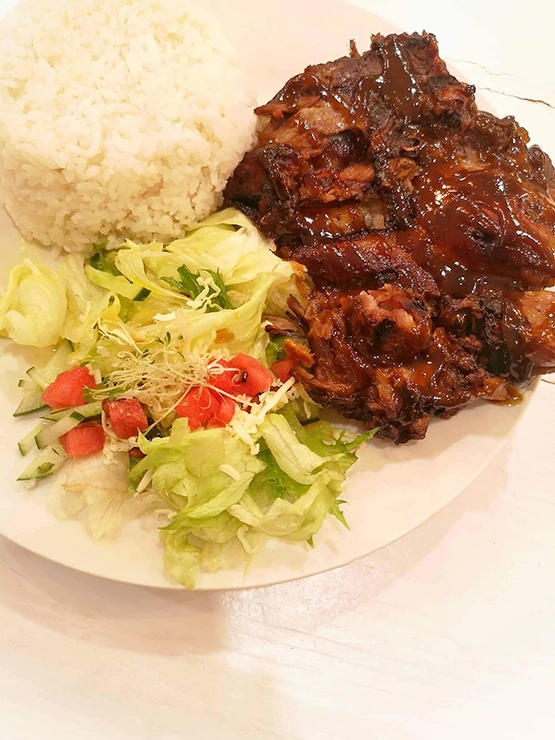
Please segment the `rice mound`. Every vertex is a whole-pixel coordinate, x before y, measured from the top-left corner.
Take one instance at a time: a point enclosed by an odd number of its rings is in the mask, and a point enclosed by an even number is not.
[[[35,0],[20,6],[0,24],[0,197],[23,236],[70,251],[86,251],[99,242],[113,244],[125,237],[140,241],[168,241],[180,236],[185,228],[207,217],[220,203],[224,184],[252,142],[255,120],[246,81],[223,34],[212,18],[185,0]]]

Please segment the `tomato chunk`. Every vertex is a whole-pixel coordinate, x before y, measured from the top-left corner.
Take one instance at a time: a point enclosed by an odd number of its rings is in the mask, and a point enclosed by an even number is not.
[[[134,436],[140,431],[145,430],[148,426],[148,421],[141,404],[137,399],[129,398],[122,398],[111,401],[105,401],[103,405],[104,409],[107,414],[114,432],[117,437],[121,439],[127,439]]]
[[[42,401],[46,404],[55,409],[82,405],[87,402],[84,393],[85,388],[96,388],[96,383],[94,377],[86,367],[78,367],[60,373],[56,378],[46,389],[42,395]]]
[[[227,426],[234,416],[237,405],[233,399],[226,396],[219,396],[220,407],[207,423],[212,427],[223,427]]]
[[[189,391],[186,395],[176,407],[175,410],[180,417],[184,417],[188,419],[190,428],[194,431],[199,429],[205,425],[217,412],[221,406],[219,395],[207,387],[197,386]]]
[[[103,449],[105,438],[105,434],[101,425],[83,425],[70,430],[64,435],[60,437],[60,441],[68,457],[73,458],[81,457],[100,453]]]
[[[217,363],[223,368],[223,372],[216,374],[210,376],[210,383],[213,387],[233,395],[238,393],[237,389],[238,385],[237,381],[238,375],[240,380],[241,376],[237,367],[235,367],[229,362],[225,360],[221,360]]]
[[[272,370],[273,374],[283,382],[287,381],[291,376],[292,370],[296,365],[295,361],[291,358],[287,358],[280,360],[276,361],[272,366]]]
[[[239,388],[239,393],[252,397],[258,394],[266,391],[271,387],[273,380],[272,374],[257,360],[251,356],[243,353],[239,353],[232,358],[231,362],[232,366],[237,368],[242,371],[242,378],[238,384]]]
[[[273,376],[261,363],[252,356],[242,353],[238,353],[228,362],[224,360],[218,362],[225,368],[223,372],[217,375],[211,375],[210,384],[216,388],[232,395],[245,395],[252,398],[256,395],[269,389],[273,381]]]

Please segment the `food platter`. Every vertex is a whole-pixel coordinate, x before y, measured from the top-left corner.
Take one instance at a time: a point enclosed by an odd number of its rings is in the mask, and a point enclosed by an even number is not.
[[[376,441],[360,450],[358,463],[350,473],[345,494],[350,532],[334,520],[327,520],[313,549],[305,545],[271,541],[250,569],[223,570],[199,575],[197,589],[241,588],[267,585],[303,577],[344,565],[394,541],[427,520],[457,496],[493,458],[526,408],[526,402],[509,408],[479,402],[449,421],[434,422],[425,441],[399,447]],[[156,533],[157,521],[148,517],[130,524],[113,539],[94,543],[79,520],[59,522],[45,507],[47,483],[29,491],[13,482],[22,468],[16,443],[34,423],[11,419],[17,400],[17,382],[27,367],[35,362],[35,356],[5,343],[0,346],[2,369],[0,408],[4,422],[0,434],[0,459],[3,471],[3,491],[0,500],[0,534],[33,552],[86,573],[135,584],[167,588],[177,587],[162,574],[162,549]],[[371,32],[394,30],[379,19],[341,2],[327,2],[325,15],[315,12],[316,3],[269,2],[262,5],[246,2],[232,8],[229,3],[212,0],[204,4],[218,15],[248,70],[259,100],[266,100],[285,80],[309,63],[341,55],[353,36],[363,49]],[[0,214],[0,280],[4,284],[9,269],[21,259],[21,239],[3,210]],[[25,246],[24,253],[31,257],[35,248]],[[263,40],[257,29],[266,28]]]

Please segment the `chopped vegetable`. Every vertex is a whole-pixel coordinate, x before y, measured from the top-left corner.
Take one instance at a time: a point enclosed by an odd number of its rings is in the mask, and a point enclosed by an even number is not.
[[[229,394],[237,394],[237,384],[236,380],[238,375],[238,368],[233,366],[231,362],[222,359],[218,361],[215,371],[211,369],[209,379],[209,383],[215,388]]]
[[[284,347],[286,336],[274,335],[270,340],[266,349],[266,360],[268,365],[272,366],[276,361],[287,358],[287,354]]]
[[[227,288],[224,283],[222,275],[219,269],[215,271],[207,269],[194,274],[184,265],[178,268],[179,280],[168,277],[161,278],[178,291],[194,300],[199,302],[199,307],[203,304],[207,312],[216,311],[220,309],[234,309],[227,294]]]
[[[232,359],[231,364],[235,367],[242,371],[242,376],[236,387],[238,393],[246,396],[253,397],[268,390],[271,387],[273,380],[271,373],[257,360],[253,357],[243,353],[238,353]]]
[[[271,369],[274,375],[283,382],[287,381],[291,376],[292,371],[296,365],[295,361],[291,358],[284,359],[278,360],[272,364]]]
[[[25,382],[22,387],[23,387],[25,395],[13,414],[14,417],[26,416],[46,408],[46,405],[42,399],[42,390],[32,381]]]
[[[231,435],[228,428],[203,430],[191,435],[183,432],[180,421],[175,423],[170,436],[162,440],[142,441],[141,448],[147,455],[132,470],[132,478],[137,481],[149,469],[153,470],[153,485],[177,512],[163,534],[166,551],[166,566],[175,578],[189,587],[204,561],[205,549],[209,543],[210,560],[215,556],[213,545],[229,546],[237,557],[237,546],[245,559],[268,535],[295,541],[307,541],[317,533],[328,513],[340,512],[337,501],[346,472],[356,459],[354,451],[369,435],[362,435],[349,441],[325,422],[308,425],[301,442],[287,418],[296,416],[294,404],[288,404],[286,414],[268,414],[262,428],[273,446],[264,448],[254,457],[249,448]]]
[[[149,289],[145,288],[141,288],[140,290],[133,298],[134,301],[142,301],[146,299],[150,294],[151,292]]]
[[[38,388],[43,391],[46,389],[49,383],[39,371],[34,367],[32,367],[27,370],[27,375],[31,381],[33,381]]]
[[[155,495],[148,493],[135,497],[129,488],[129,459],[126,453],[119,452],[111,455],[109,459],[99,455],[89,456],[68,460],[61,472],[58,486],[51,487],[48,504],[50,510],[60,519],[66,519],[82,511],[90,533],[94,540],[115,534],[123,525],[135,518],[159,508],[160,502]]]
[[[82,405],[86,403],[85,388],[93,388],[97,385],[95,379],[87,367],[78,367],[60,373],[57,377],[46,389],[42,395],[42,401],[54,409],[70,407]]]
[[[266,391],[271,387],[273,380],[272,375],[264,365],[255,358],[244,353],[238,353],[228,362],[221,360],[219,364],[223,370],[219,373],[210,377],[210,384],[227,393],[238,396],[246,396],[251,398]]]
[[[56,344],[62,334],[66,314],[67,302],[64,283],[54,270],[25,260],[23,264],[17,266],[11,271],[5,295],[0,301],[0,333],[11,338],[18,344],[39,347],[46,347]]]
[[[42,450],[18,478],[18,481],[37,480],[48,477],[57,472],[68,456],[60,443],[55,443]]]
[[[100,425],[83,425],[70,430],[60,438],[60,442],[69,458],[75,458],[97,454],[103,450],[105,439],[105,433],[103,429]]]
[[[40,430],[35,437],[35,441],[37,448],[41,449],[50,445],[82,422],[84,417],[76,411],[68,415]]]
[[[81,415],[83,419],[91,419],[100,416],[102,412],[102,402],[93,402],[71,408],[66,408],[59,410],[50,411],[49,413],[42,417],[47,420],[56,421],[73,413],[76,413]]]
[[[231,422],[235,414],[237,408],[237,404],[235,400],[226,396],[219,395],[219,407],[217,410],[209,420],[207,424],[211,427],[225,427]]]
[[[147,418],[139,401],[131,398],[123,398],[112,401],[104,401],[104,407],[110,422],[114,434],[121,439],[126,439],[136,436],[138,432],[146,429],[149,425]]]
[[[44,447],[20,477],[25,481],[50,476],[64,464],[61,487],[51,506],[59,516],[71,516],[83,509],[93,538],[111,534],[126,521],[145,512],[162,509],[170,522],[161,531],[167,573],[188,587],[194,586],[197,571],[240,565],[253,555],[269,536],[317,544],[316,535],[328,513],[345,523],[339,495],[347,470],[356,459],[355,450],[369,434],[352,440],[315,417],[316,407],[293,385],[293,360],[287,357],[285,336],[268,337],[265,316],[277,327],[286,320],[288,296],[303,300],[298,288],[298,267],[278,259],[246,217],[230,209],[216,214],[171,244],[135,244],[129,241],[111,252],[99,251],[89,261],[76,254],[61,258],[57,272],[28,263],[11,275],[10,290],[0,305],[0,330],[31,346],[57,345],[56,353],[46,366],[30,370],[21,387],[25,396],[16,413],[27,414],[48,404],[51,408],[40,425],[19,442],[23,455],[35,446]],[[53,312],[52,325],[36,318],[39,303]],[[41,295],[33,299],[30,285],[38,280]]]
[[[23,456],[27,455],[31,450],[36,449],[36,436],[48,426],[48,422],[41,421],[41,423],[34,428],[26,435],[22,438],[18,444],[18,447],[21,454]]]
[[[219,411],[221,404],[218,394],[206,387],[198,387],[191,389],[175,408],[175,412],[181,417],[188,418],[189,426],[193,431],[200,429]]]

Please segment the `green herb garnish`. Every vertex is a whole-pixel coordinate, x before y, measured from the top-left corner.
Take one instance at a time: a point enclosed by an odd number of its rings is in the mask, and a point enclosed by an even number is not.
[[[227,294],[227,288],[224,282],[220,270],[215,271],[207,269],[203,270],[196,274],[192,272],[185,266],[180,266],[177,271],[179,276],[179,280],[169,277],[163,277],[162,279],[177,291],[195,300],[201,293],[206,288],[197,281],[205,274],[211,278],[216,289],[211,288],[208,292],[206,307],[207,312],[212,312],[223,309],[232,309],[234,308]]]

